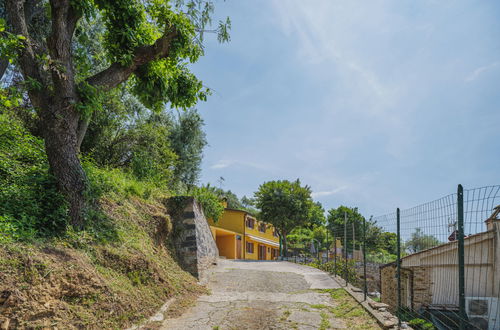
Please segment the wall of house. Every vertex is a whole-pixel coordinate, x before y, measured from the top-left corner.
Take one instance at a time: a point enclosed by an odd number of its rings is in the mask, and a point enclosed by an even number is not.
[[[236,257],[236,250],[235,239],[234,235],[227,235],[225,236],[216,236],[216,243],[219,250],[219,255],[222,256],[226,257],[228,259],[235,259]]]
[[[245,228],[245,233],[251,235],[259,237],[275,242],[279,243],[279,237],[273,235],[274,229],[275,228],[271,225],[266,224],[266,228],[264,232],[259,231],[259,227],[260,221],[255,221],[255,225],[253,229],[252,229],[248,227]]]
[[[253,260],[259,260],[259,246],[265,246],[266,250],[266,259],[264,260],[273,260],[272,255],[272,249],[280,249],[267,244],[266,244],[251,240],[251,239],[247,237],[246,240],[243,245],[246,250],[246,242],[251,243],[254,245],[254,251],[253,253],[249,253],[245,250],[246,256],[245,254],[246,259]]]
[[[211,219],[208,220],[209,225],[222,228],[242,234],[244,231],[244,220],[246,212],[242,211],[225,209],[220,219],[216,223]]]

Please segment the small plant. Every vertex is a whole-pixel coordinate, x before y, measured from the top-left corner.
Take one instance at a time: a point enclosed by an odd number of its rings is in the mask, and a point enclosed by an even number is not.
[[[408,323],[413,329],[418,330],[432,330],[436,329],[432,323],[420,318],[415,318],[408,321]]]

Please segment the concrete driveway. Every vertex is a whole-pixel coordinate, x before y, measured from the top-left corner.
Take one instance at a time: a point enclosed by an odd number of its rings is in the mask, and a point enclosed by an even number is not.
[[[335,303],[328,293],[323,293],[316,289],[332,289],[340,287],[337,282],[325,273],[316,269],[287,262],[277,261],[241,261],[221,259],[218,265],[212,270],[208,284],[211,294],[202,296],[198,299],[197,303],[179,318],[165,320],[161,329],[296,329],[347,328],[342,320],[334,318],[332,314],[325,312],[328,308],[335,307]]]

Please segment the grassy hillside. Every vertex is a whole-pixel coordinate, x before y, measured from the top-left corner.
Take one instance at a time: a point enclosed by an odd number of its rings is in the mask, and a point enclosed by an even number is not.
[[[105,197],[100,200],[103,212],[108,218],[108,234],[115,237],[96,241],[95,237],[86,232],[70,233],[65,237],[29,243],[13,243],[0,245],[0,306],[3,323],[8,319],[11,327],[29,327],[48,326],[60,328],[118,328],[129,326],[154,313],[168,298],[176,295],[195,296],[204,290],[196,284],[196,279],[181,269],[176,262],[169,246],[169,236],[171,232],[171,223],[161,202],[133,197],[120,201],[112,197]]]
[[[87,220],[84,229],[75,230],[68,225],[65,202],[58,193],[49,172],[41,140],[29,134],[15,118],[0,114],[0,325],[16,328],[56,327],[60,329],[83,328],[123,328],[139,322],[154,313],[168,298],[181,295],[184,302],[204,291],[195,278],[181,269],[176,262],[171,244],[172,225],[163,201],[169,195],[168,190],[151,182],[137,180],[129,173],[116,169],[99,168],[90,161],[84,161],[90,185],[87,198],[92,206],[87,212]]]

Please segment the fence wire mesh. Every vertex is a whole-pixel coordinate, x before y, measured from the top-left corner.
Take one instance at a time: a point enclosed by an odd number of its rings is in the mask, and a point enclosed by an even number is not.
[[[500,185],[465,190],[459,185],[457,192],[417,206],[366,219],[350,209],[339,208],[328,224],[329,241],[324,251],[296,251],[295,261],[304,263],[315,262],[317,266],[341,278],[342,283],[348,283],[360,288],[373,299],[388,305],[388,309],[398,317],[399,325],[407,324],[416,329],[500,329]]]

